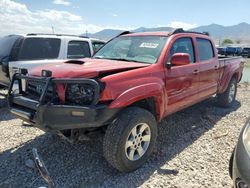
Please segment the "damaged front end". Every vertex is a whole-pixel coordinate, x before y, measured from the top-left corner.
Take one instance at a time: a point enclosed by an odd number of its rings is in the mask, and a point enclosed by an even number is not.
[[[36,127],[45,131],[56,131],[65,132],[66,130],[89,129],[97,128],[108,124],[113,118],[118,111],[118,109],[109,109],[106,105],[99,103],[99,98],[101,90],[99,82],[93,79],[74,79],[70,78],[64,79],[59,79],[51,77],[50,71],[42,71],[42,77],[27,76],[20,73],[14,75],[9,89],[8,96],[9,107],[12,114]]]

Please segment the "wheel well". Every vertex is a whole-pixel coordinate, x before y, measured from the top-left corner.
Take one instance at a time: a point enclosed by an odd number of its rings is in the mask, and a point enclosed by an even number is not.
[[[237,81],[238,83],[239,75],[238,73],[234,73],[232,77],[233,79],[234,77]]]
[[[142,108],[147,110],[153,114],[156,119],[157,119],[157,114],[158,116],[155,103],[155,100],[152,96],[151,98],[143,99],[132,104],[131,106],[134,106]]]

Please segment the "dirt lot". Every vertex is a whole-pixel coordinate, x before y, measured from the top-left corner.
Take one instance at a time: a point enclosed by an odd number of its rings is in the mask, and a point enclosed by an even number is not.
[[[110,167],[110,166],[104,159],[102,155],[102,135],[97,136],[95,140],[78,143],[73,145],[61,139],[57,135],[45,134],[39,130],[34,128],[21,126],[21,121],[12,117],[8,112],[6,105],[5,99],[0,97],[0,187],[38,187],[46,184],[35,169],[27,167],[25,163],[28,159],[32,159],[31,150],[34,146],[38,149],[57,187],[164,187],[232,187],[232,182],[228,174],[228,161],[238,136],[240,130],[250,113],[250,86],[244,85],[240,85],[238,91],[237,100],[232,109],[225,109],[216,107],[214,98],[206,101],[168,117],[159,126],[159,135],[157,147],[154,154],[146,164],[140,169],[134,172],[128,174],[120,173]]]

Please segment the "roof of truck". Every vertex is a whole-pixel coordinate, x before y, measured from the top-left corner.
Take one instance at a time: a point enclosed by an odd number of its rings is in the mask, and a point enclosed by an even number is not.
[[[144,32],[132,33],[124,35],[125,36],[150,36],[148,35],[153,36],[169,36],[170,32],[161,31],[157,31],[155,32]]]
[[[190,31],[186,31],[181,28],[177,28],[179,29],[176,29],[170,32],[165,31],[161,31],[147,32],[140,32],[136,33],[130,32],[124,33],[126,34],[121,33],[121,35],[128,36],[170,36],[176,34],[187,34],[196,35],[205,36],[209,36],[209,33],[207,32],[200,32]]]

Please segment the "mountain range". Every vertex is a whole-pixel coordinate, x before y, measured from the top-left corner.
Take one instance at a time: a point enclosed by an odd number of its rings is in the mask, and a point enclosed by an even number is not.
[[[212,38],[213,37],[216,40],[222,40],[226,38],[229,38],[233,40],[248,41],[250,41],[250,24],[244,22],[239,24],[231,26],[225,26],[216,24],[212,24],[204,26],[200,26],[192,29],[190,29],[190,31],[203,32],[208,32]],[[105,29],[104,30],[91,34],[88,35],[89,37],[98,38],[102,39],[107,40],[117,35],[122,32],[123,32],[123,30]],[[155,31],[173,31],[174,29],[175,28],[167,27],[161,27],[151,28],[141,27],[131,31],[134,32]]]

